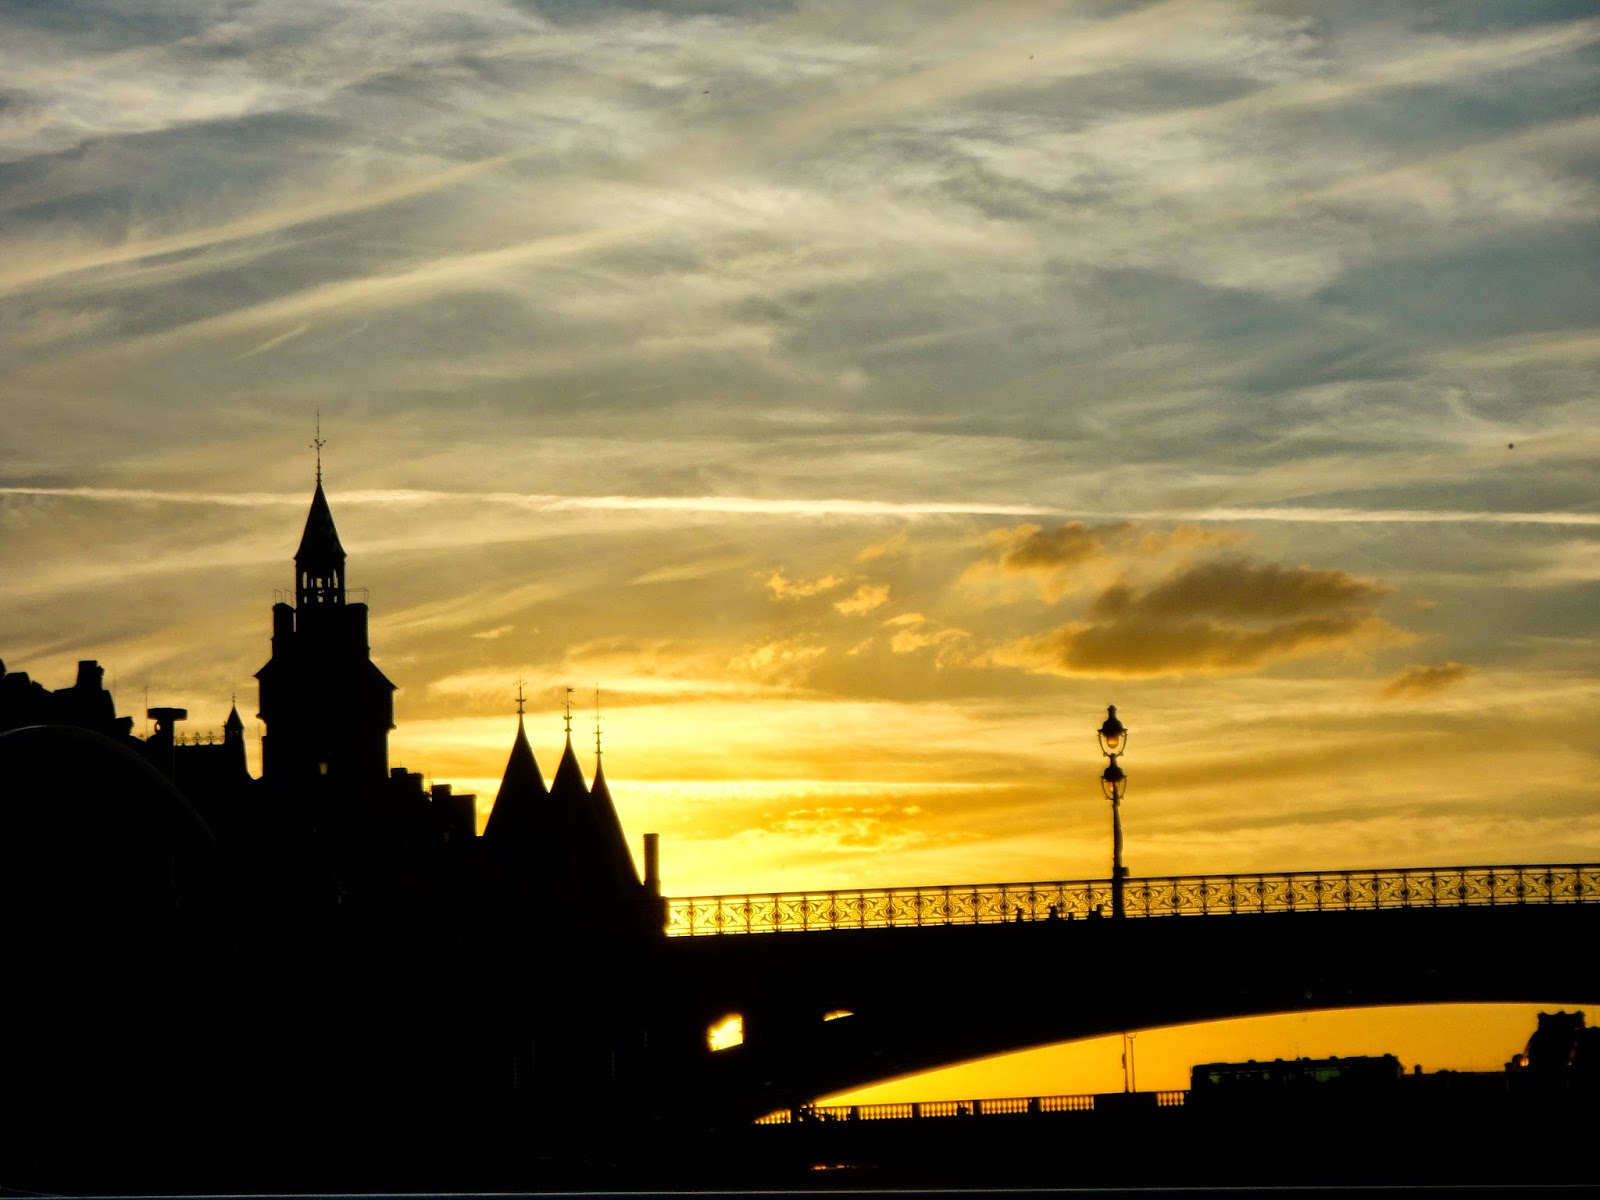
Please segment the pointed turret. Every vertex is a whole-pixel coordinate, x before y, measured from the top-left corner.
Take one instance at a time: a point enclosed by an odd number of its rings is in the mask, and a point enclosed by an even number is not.
[[[551,784],[551,795],[563,801],[574,803],[580,803],[586,799],[589,793],[589,788],[583,777],[582,771],[575,754],[569,733],[562,756]]]
[[[322,484],[320,472],[300,544],[295,556],[297,579],[297,608],[327,604],[342,605],[345,601],[344,583],[346,555],[339,538]]]
[[[483,835],[489,845],[509,849],[539,838],[541,810],[548,808],[548,792],[527,737],[523,717],[519,711],[517,734]]]
[[[640,888],[640,880],[627,845],[627,841],[604,775],[603,767],[597,747],[596,770],[586,810],[589,816],[594,845],[600,854],[603,877],[608,887],[616,887],[620,894],[632,899]]]

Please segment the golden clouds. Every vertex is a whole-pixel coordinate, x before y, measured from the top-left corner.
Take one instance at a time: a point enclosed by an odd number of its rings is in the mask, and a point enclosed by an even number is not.
[[[771,647],[801,645],[786,639],[757,650],[745,666],[769,673],[782,663],[784,676],[798,681],[809,666],[842,657],[858,658],[875,646],[897,657],[928,650],[934,668],[1019,668],[1033,674],[1098,677],[1164,677],[1242,673],[1329,652],[1365,653],[1412,640],[1377,612],[1392,590],[1374,579],[1338,569],[1286,565],[1242,556],[1231,550],[1245,535],[1188,524],[1159,527],[1133,520],[1096,523],[1076,520],[1049,527],[1032,523],[994,529],[981,537],[978,560],[960,563],[952,543],[919,545],[913,555],[899,538],[890,556],[876,543],[854,559],[873,561],[879,580],[865,581],[841,565],[797,579],[776,568],[762,580],[771,598],[786,605],[835,592],[844,598],[812,606],[803,654],[780,653]],[[829,607],[843,618],[879,612],[882,633],[866,641],[824,616]],[[1078,606],[1041,629],[1028,597],[1059,605],[1074,593],[1089,593]],[[1007,581],[1027,580],[1026,594]]]
[[[962,629],[939,626],[922,613],[906,613],[883,623],[894,630],[890,637],[890,649],[895,654],[908,654],[929,647],[938,647],[940,651],[935,660],[938,665],[947,665],[950,661],[948,651],[952,643],[959,642],[970,637],[969,633]]]
[[[899,555],[906,550],[909,540],[906,532],[902,531],[882,541],[873,543],[861,549],[854,558],[858,562],[865,562]]]
[[[888,602],[890,593],[889,585],[864,583],[859,586],[851,596],[834,604],[835,610],[843,615],[858,615],[873,611]]]
[[[732,659],[729,666],[737,672],[775,683],[796,683],[801,681],[812,664],[827,652],[826,646],[806,638],[770,640],[752,647]]]
[[[828,574],[812,580],[792,580],[779,568],[771,572],[764,581],[765,586],[774,599],[800,599],[822,594],[842,586],[847,581],[843,576]]]
[[[843,575],[828,573],[814,579],[791,579],[779,568],[767,575],[762,582],[774,600],[801,600],[829,593],[847,585],[853,580]],[[832,607],[840,614],[848,616],[860,615],[873,611],[888,602],[890,594],[889,584],[861,582],[850,595],[833,603]]]
[[[1392,699],[1431,696],[1456,685],[1473,673],[1473,668],[1458,662],[1452,661],[1438,666],[1410,665],[1387,681],[1380,693],[1385,699]]]

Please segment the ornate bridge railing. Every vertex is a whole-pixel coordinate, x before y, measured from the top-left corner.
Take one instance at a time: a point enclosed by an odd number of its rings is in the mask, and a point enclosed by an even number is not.
[[[1600,903],[1600,864],[1570,864],[1383,869],[1354,871],[1131,878],[1124,883],[1124,909],[1128,917],[1187,916],[1491,905]],[[666,899],[666,932],[670,936],[780,932],[1084,919],[1110,914],[1111,880],[943,886]]]
[[[886,1103],[862,1105],[808,1105],[793,1109],[779,1110],[757,1119],[757,1125],[783,1125],[838,1121],[879,1120],[908,1120],[984,1116],[1013,1116],[1096,1111],[1097,1107],[1119,1109],[1128,1107],[1130,1099],[1150,1107],[1183,1107],[1189,1093],[1184,1090],[1165,1090],[1157,1092],[1061,1095],[1036,1097]]]

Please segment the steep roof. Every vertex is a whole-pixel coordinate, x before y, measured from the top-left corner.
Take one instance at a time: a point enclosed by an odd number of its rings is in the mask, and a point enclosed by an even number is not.
[[[604,775],[602,764],[597,754],[595,777],[590,789],[590,798],[586,807],[594,846],[599,855],[606,885],[618,887],[626,895],[641,887],[639,876],[628,848],[627,841]]]
[[[569,802],[575,802],[587,797],[589,789],[584,780],[582,771],[577,761],[569,732],[564,750],[551,785],[551,795]]]
[[[341,564],[345,561],[346,555],[338,536],[322,484],[319,478],[313,497],[300,544],[295,555],[295,563],[336,561]]]
[[[484,830],[484,836],[490,843],[510,847],[538,834],[539,811],[544,805],[548,792],[527,737],[523,720],[519,714],[517,732],[494,804]]]

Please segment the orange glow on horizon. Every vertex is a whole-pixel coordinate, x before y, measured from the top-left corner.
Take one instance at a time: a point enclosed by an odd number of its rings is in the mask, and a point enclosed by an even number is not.
[[[1139,1091],[1186,1090],[1191,1067],[1208,1062],[1396,1054],[1407,1069],[1497,1072],[1521,1052],[1536,1027],[1538,1012],[1583,1010],[1583,1004],[1571,1003],[1430,1005],[1319,1011],[1237,1019],[1138,1031],[1134,1046]],[[1124,1090],[1123,1036],[1112,1035],[997,1056],[841,1092],[818,1100],[833,1105],[1118,1092]]]

